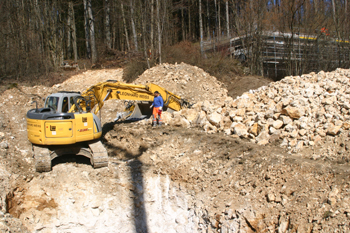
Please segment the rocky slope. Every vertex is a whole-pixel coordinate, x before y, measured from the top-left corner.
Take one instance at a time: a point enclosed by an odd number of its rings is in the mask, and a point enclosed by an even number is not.
[[[350,127],[350,105],[349,70],[339,69],[328,73],[322,72],[292,77],[286,77],[282,80],[245,93],[235,99],[227,96],[225,92],[216,91],[214,84],[208,86],[214,87],[209,91],[219,95],[205,95],[204,100],[198,99],[192,109],[185,109],[170,116],[166,114],[166,122],[170,124],[177,124],[186,127],[201,127],[208,133],[224,132],[225,134],[243,138],[248,138],[253,142],[263,145],[277,140],[282,139],[281,146],[290,149],[295,152],[303,148],[327,141],[327,135],[332,136],[337,140],[347,134]],[[165,81],[171,87],[171,83]]]

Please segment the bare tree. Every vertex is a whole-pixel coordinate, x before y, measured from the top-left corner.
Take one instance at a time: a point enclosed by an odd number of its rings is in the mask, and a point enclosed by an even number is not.
[[[228,0],[225,1],[226,15],[226,23],[227,37],[230,37],[230,29],[229,24],[230,26],[229,19],[229,5]]]
[[[112,48],[111,39],[110,20],[110,7],[109,0],[104,0],[105,19],[105,33],[106,45],[108,49],[110,49]]]
[[[203,42],[203,29],[202,14],[202,7],[201,9],[202,5],[201,0],[199,0],[199,19],[200,35],[200,44],[202,57],[204,55]]]
[[[207,12],[207,40],[209,40],[211,36],[210,35],[210,15],[209,4],[209,0],[207,0],[207,8],[206,6]]]
[[[71,2],[69,2],[69,6],[71,15],[70,14],[71,20],[71,24],[72,24],[71,28],[72,32],[72,40],[73,50],[74,58],[74,62],[77,62],[78,58],[77,45],[76,28],[75,17],[73,3]]]
[[[129,52],[130,51],[130,47],[129,38],[128,31],[127,27],[126,22],[124,11],[124,6],[122,2],[121,3],[121,8],[123,23],[124,28],[125,38],[127,44],[127,48]]]
[[[151,53],[154,53],[153,49],[154,51],[154,0],[151,0],[151,29],[150,34],[151,32],[150,37],[151,49]]]
[[[181,3],[181,24],[182,36],[182,40],[185,40],[185,29],[184,14],[184,7],[185,9],[184,4],[184,0],[182,0]]]
[[[91,52],[90,35],[90,30],[89,25],[90,27],[89,19],[88,8],[87,4],[87,0],[83,0],[84,8],[84,24],[85,34],[86,52],[87,58],[91,59]]]
[[[135,50],[138,51],[138,43],[136,30],[135,26],[134,13],[134,9],[133,0],[130,0],[130,5],[131,19],[132,33],[133,31],[134,44]]]
[[[159,60],[159,64],[163,63],[162,62],[161,55],[163,54],[161,53],[162,41],[161,30],[160,23],[161,19],[160,18],[160,5],[159,0],[156,0],[157,16],[157,22],[158,38],[158,48]]]
[[[67,25],[67,49],[66,54],[67,52],[67,58],[70,58],[73,51],[74,61],[75,62],[77,62],[78,57],[77,52],[76,32],[75,17],[74,13],[74,9],[73,2],[69,0],[68,5]]]

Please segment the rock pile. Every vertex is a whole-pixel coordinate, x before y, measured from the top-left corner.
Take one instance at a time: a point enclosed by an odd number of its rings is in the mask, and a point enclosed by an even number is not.
[[[174,65],[165,63],[147,70],[135,81],[136,84],[140,84],[144,85],[148,83],[154,83],[180,96],[188,101],[193,102],[197,102],[207,100],[211,101],[215,104],[223,98],[227,96],[227,90],[222,87],[222,83],[218,81],[215,77],[211,76],[200,68],[183,63]]]
[[[195,127],[199,126],[209,133],[223,132],[228,135],[239,137],[248,138],[261,145],[281,139],[281,146],[296,150],[300,149],[306,146],[312,146],[323,140],[326,135],[336,136],[345,130],[350,129],[350,91],[349,84],[350,70],[341,69],[335,71],[314,73],[300,76],[289,76],[279,81],[245,93],[236,99],[229,98],[222,90],[220,97],[216,99],[206,97],[206,100],[197,102],[192,109],[185,109],[177,113],[165,114],[165,121],[169,124],[187,127]]]

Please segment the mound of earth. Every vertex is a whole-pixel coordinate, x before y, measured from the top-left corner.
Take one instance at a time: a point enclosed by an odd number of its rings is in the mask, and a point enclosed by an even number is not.
[[[176,94],[182,98],[194,103],[205,100],[216,101],[216,100],[227,96],[227,90],[221,86],[224,85],[215,78],[216,77],[211,76],[200,68],[183,63],[174,65],[165,63],[152,68],[145,71],[140,77],[133,82],[137,84],[141,84],[154,83]]]

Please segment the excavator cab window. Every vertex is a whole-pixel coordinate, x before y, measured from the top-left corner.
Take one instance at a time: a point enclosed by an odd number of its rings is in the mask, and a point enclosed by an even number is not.
[[[57,106],[59,101],[59,97],[55,97],[51,96],[47,98],[45,104],[45,108],[50,108],[54,110],[55,111],[57,111]]]
[[[62,105],[62,113],[64,113],[68,112],[68,108],[69,110],[68,105],[68,97],[64,97]]]
[[[70,105],[70,109],[74,104],[74,100],[73,97],[70,97],[69,101]],[[77,112],[78,110],[78,109],[75,105],[74,112]]]

